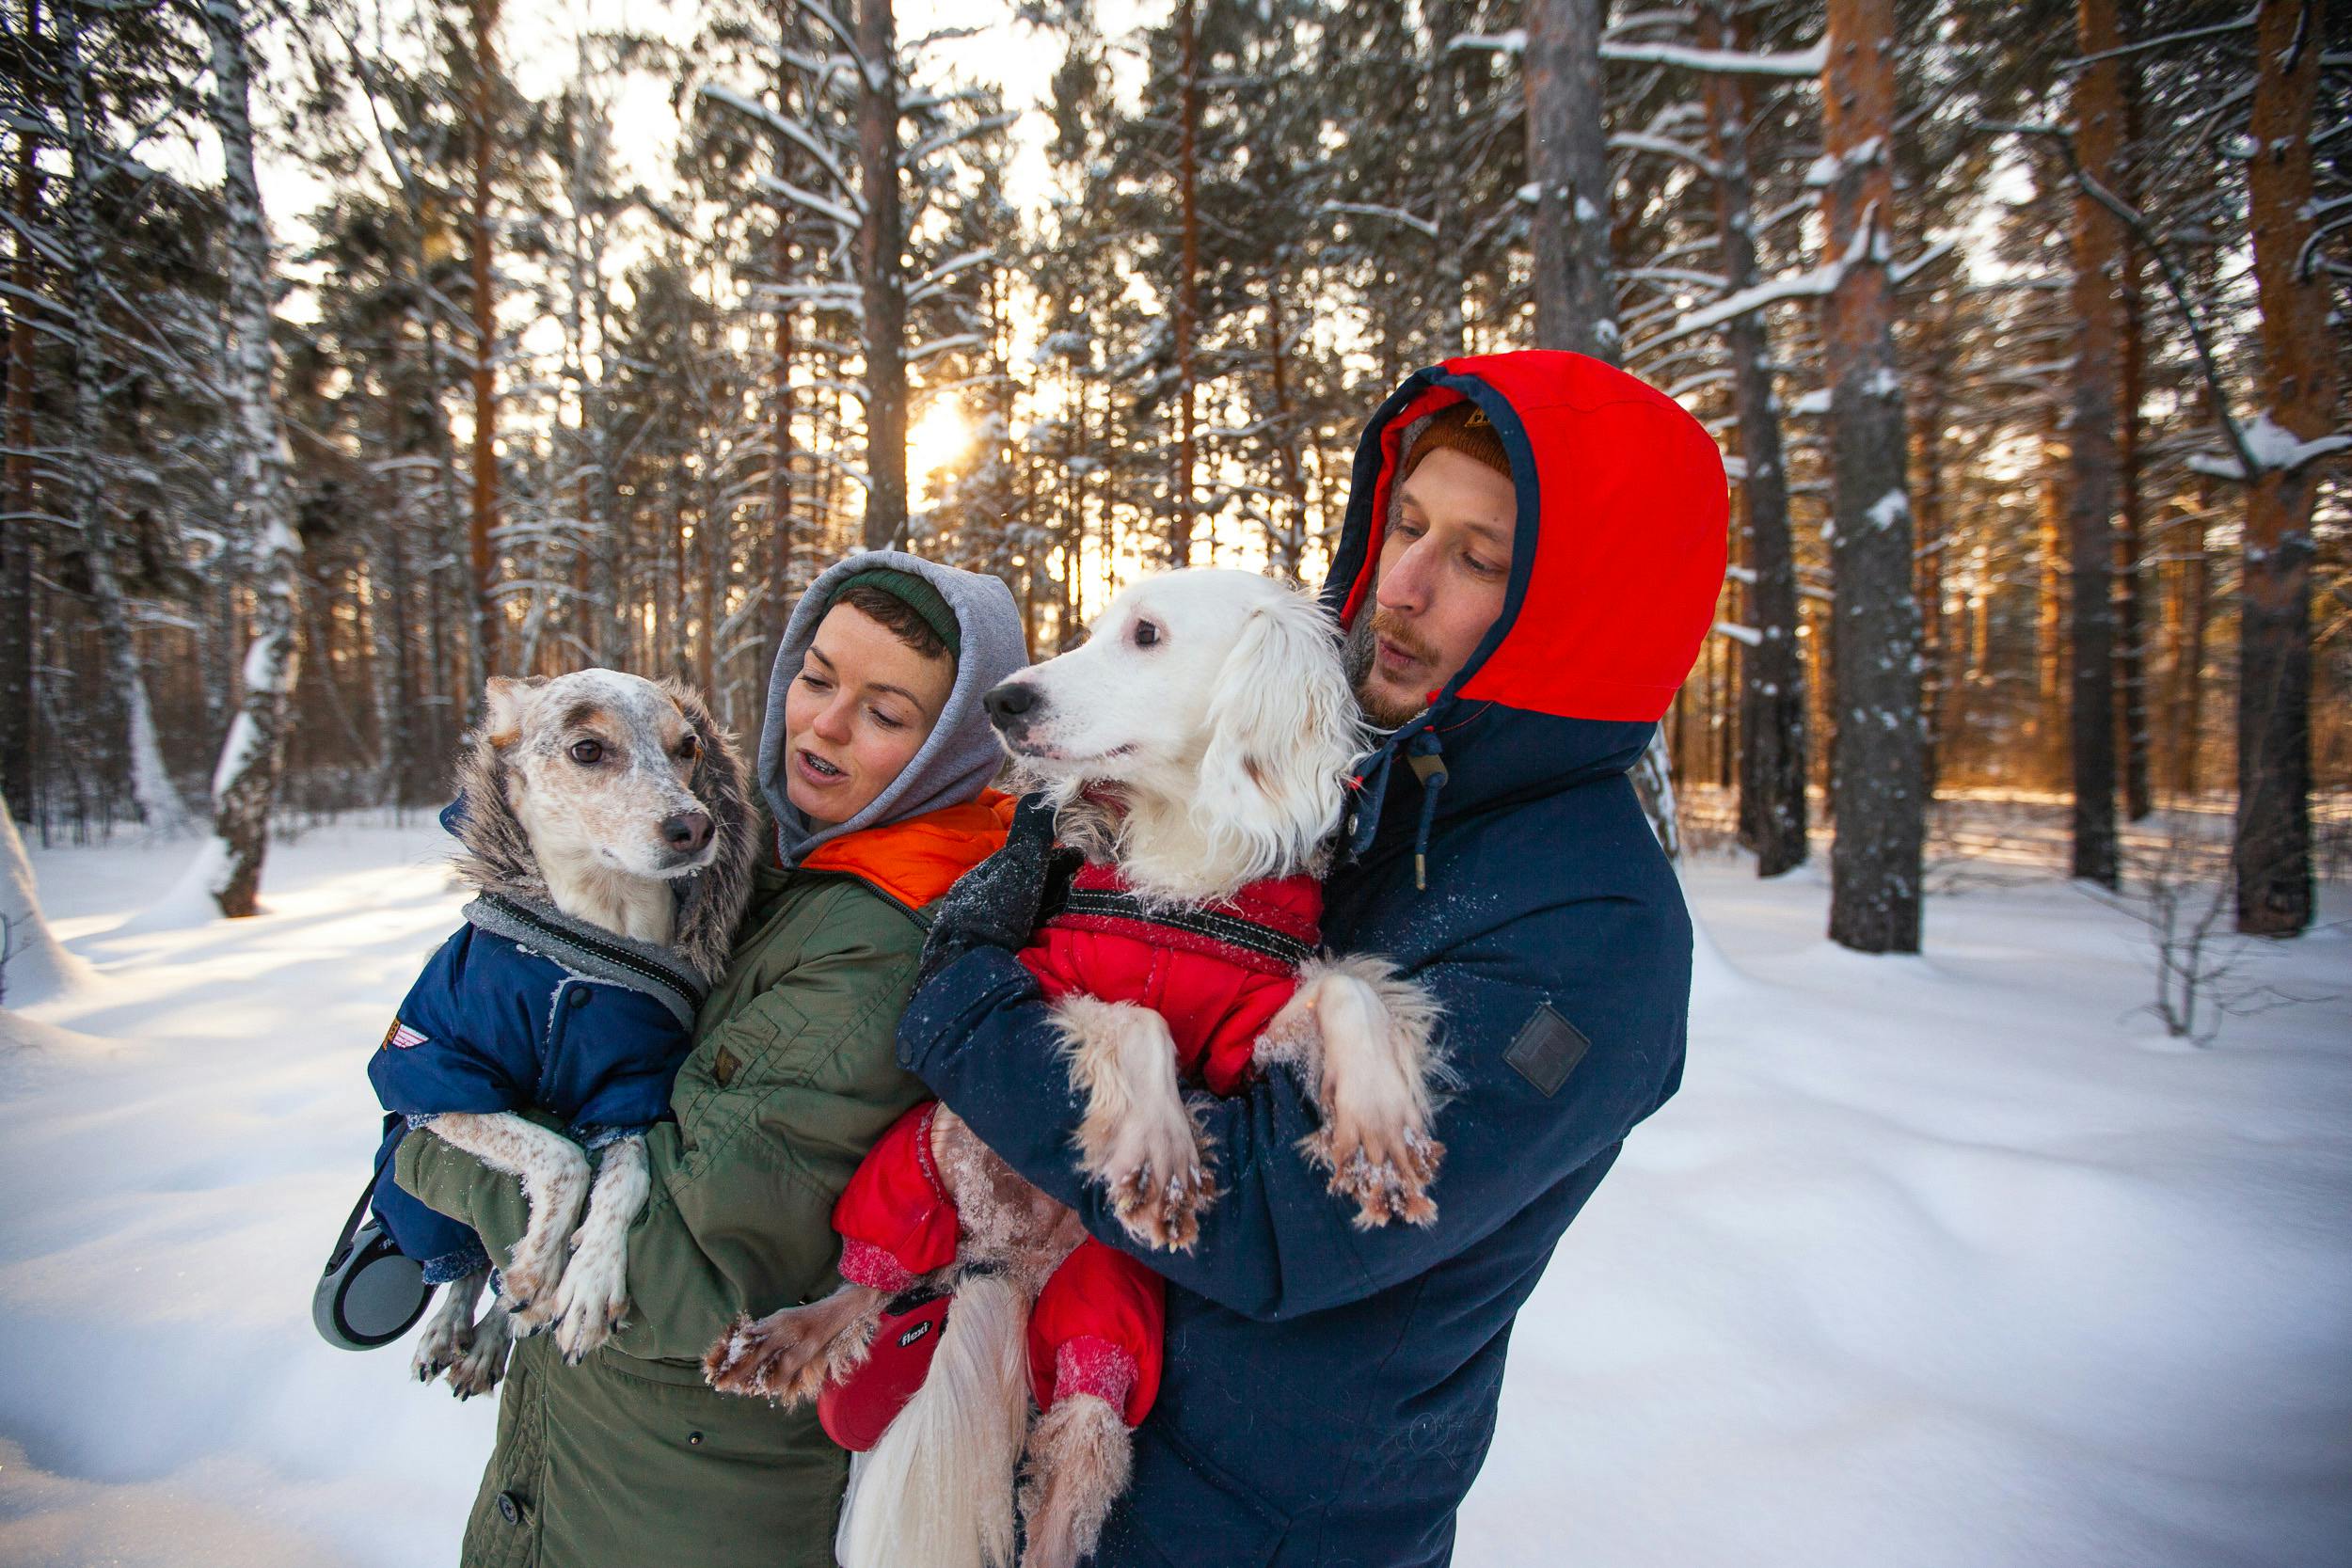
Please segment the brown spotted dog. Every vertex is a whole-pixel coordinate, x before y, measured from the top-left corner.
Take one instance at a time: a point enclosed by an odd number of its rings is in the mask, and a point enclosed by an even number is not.
[[[578,1360],[604,1342],[627,1313],[627,1234],[649,1192],[643,1128],[666,1115],[670,1082],[691,1046],[692,1017],[723,966],[750,888],[755,846],[742,764],[730,738],[690,689],[599,668],[551,678],[489,681],[485,719],[459,767],[460,800],[444,818],[461,841],[454,868],[476,894],[465,919],[412,989],[370,1072],[387,1110],[519,1180],[529,1202],[529,1224],[499,1276],[499,1301],[478,1323],[473,1309],[490,1275],[487,1258],[462,1226],[453,1246],[430,1212],[378,1181],[377,1211],[402,1249],[454,1287],[420,1338],[412,1363],[421,1380],[444,1371],[461,1395],[486,1390],[502,1371],[509,1337],[551,1326],[567,1359]],[[571,1136],[515,1115],[527,1107],[554,1113]]]

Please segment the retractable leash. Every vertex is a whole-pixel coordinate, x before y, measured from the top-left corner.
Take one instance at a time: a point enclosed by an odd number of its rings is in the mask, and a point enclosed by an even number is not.
[[[424,1282],[422,1265],[400,1253],[379,1219],[370,1213],[372,1197],[384,1165],[380,1153],[375,1170],[349,1215],[313,1293],[313,1322],[329,1345],[353,1352],[375,1349],[400,1338],[424,1313],[437,1289]]]

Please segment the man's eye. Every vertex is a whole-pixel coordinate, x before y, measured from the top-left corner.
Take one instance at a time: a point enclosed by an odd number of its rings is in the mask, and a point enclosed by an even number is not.
[[[1133,640],[1136,646],[1146,647],[1155,645],[1160,640],[1160,630],[1155,625],[1148,621],[1138,621],[1134,631]]]
[[[604,746],[600,741],[585,738],[570,747],[569,753],[574,761],[584,766],[593,766],[601,761],[604,754]]]

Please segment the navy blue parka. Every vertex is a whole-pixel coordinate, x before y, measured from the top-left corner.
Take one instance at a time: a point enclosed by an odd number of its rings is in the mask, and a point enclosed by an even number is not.
[[[1038,985],[1006,950],[967,953],[919,991],[899,1026],[900,1058],[1018,1171],[1078,1212],[1093,1235],[1140,1256],[1168,1279],[1167,1372],[1157,1406],[1137,1433],[1134,1481],[1104,1528],[1098,1564],[1423,1566],[1450,1561],[1455,1512],[1488,1450],[1511,1326],[1565,1228],[1611,1166],[1627,1133],[1678,1086],[1684,1050],[1692,937],[1681,893],[1627,778],[1710,625],[1726,544],[1724,477],[1712,439],[1672,402],[1615,369],[1571,354],[1530,353],[1458,360],[1418,373],[1384,404],[1364,435],[1327,601],[1346,620],[1366,603],[1400,451],[1428,415],[1467,396],[1487,412],[1512,458],[1518,500],[1513,572],[1501,619],[1461,673],[1365,763],[1347,850],[1327,880],[1325,937],[1332,951],[1386,955],[1438,999],[1456,1087],[1434,1127],[1446,1148],[1434,1227],[1362,1230],[1296,1148],[1317,1117],[1293,1080],[1278,1072],[1207,1110],[1223,1190],[1189,1254],[1152,1252],[1131,1242],[1071,1152],[1080,1114]]]

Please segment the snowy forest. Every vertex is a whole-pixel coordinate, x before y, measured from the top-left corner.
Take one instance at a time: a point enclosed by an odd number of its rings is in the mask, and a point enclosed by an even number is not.
[[[1769,876],[1798,863],[1823,819],[1856,827],[1840,939],[1871,950],[1916,948],[1918,843],[1945,798],[2063,798],[2074,873],[2115,886],[2123,838],[2162,801],[2230,816],[2240,928],[2286,934],[2310,924],[2314,857],[2343,859],[2352,772],[2352,550],[2343,483],[2344,287],[2352,271],[2352,22],[2303,0],[2203,5],[2132,0],[1730,0],[1613,9],[1595,0],[1183,0],[1169,8],[1025,0],[1008,17],[977,7],[723,0],[661,11],[378,0],[10,0],[7,13],[6,554],[0,590],[0,789],[39,842],[216,831],[215,894],[227,913],[251,910],[272,813],[433,803],[486,676],[605,664],[693,680],[738,730],[755,730],[774,637],[801,586],[849,546],[892,543],[1004,578],[1041,654],[1069,644],[1116,585],[1162,564],[1240,564],[1318,582],[1362,419],[1406,372],[1465,352],[1562,346],[1613,358],[1679,399],[1719,435],[1735,487],[1733,562],[1715,636],[1662,728],[1688,829],[1738,836]],[[975,46],[984,35],[1024,58],[1016,97]]]
[[[1453,356],[1541,347],[1613,360],[1680,403],[1718,441],[1729,481],[1729,570],[1698,660],[1633,776],[1672,879],[1613,773],[1624,832],[1542,852],[1647,867],[1690,913],[1691,986],[1665,1101],[1563,1184],[1576,1223],[1504,1296],[1522,1306],[1448,1386],[1501,1384],[1492,1444],[1422,1412],[1362,1439],[1470,1487],[1448,1536],[1463,1568],[2304,1568],[2352,1552],[2352,0],[0,0],[0,1562],[36,1568],[427,1568],[541,1509],[484,1466],[523,1429],[517,1393],[597,1366],[511,1376],[507,1410],[416,1382],[408,1343],[360,1355],[323,1325],[316,1291],[386,1131],[370,1063],[422,1037],[399,1013],[471,895],[437,816],[492,678],[606,667],[693,684],[749,750],[793,605],[845,551],[888,544],[1004,579],[1040,660],[1075,644],[1119,588],[1176,564],[1234,566],[1319,588],[1338,545],[1360,430],[1400,380]],[[1565,1123],[1630,1036],[1549,995],[1559,1078],[1462,1027],[1441,1048],[1502,1059]],[[752,1057],[706,1051],[732,1107],[822,1055],[784,976]],[[846,1180],[771,1130],[780,1207]],[[1471,1164],[1467,1092],[1439,1099],[1447,1212]],[[668,1449],[771,1480],[665,1402]],[[1517,952],[1490,945],[1458,995],[1525,992]],[[1493,889],[1432,879],[1409,921],[1460,919]],[[1272,1379],[1248,1433],[1327,1407]],[[647,1390],[716,1399],[668,1348]],[[1578,870],[1559,898],[1635,924]],[[727,1521],[698,1516],[669,1560],[694,1562]],[[1545,962],[1649,976],[1567,942]],[[1447,774],[1415,754],[1424,828]],[[1181,1497],[1234,1497],[1204,1464]],[[660,1166],[656,1209],[695,1180]]]

